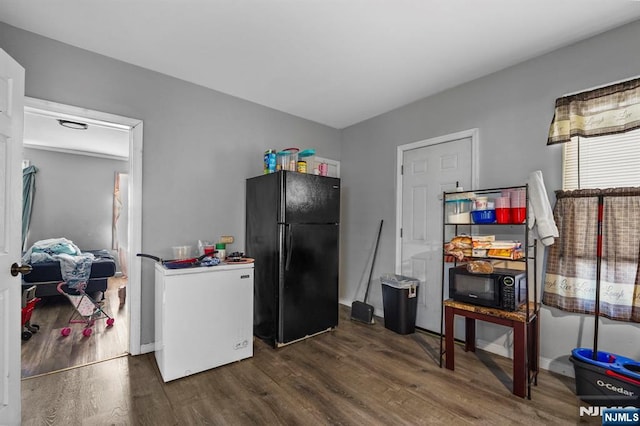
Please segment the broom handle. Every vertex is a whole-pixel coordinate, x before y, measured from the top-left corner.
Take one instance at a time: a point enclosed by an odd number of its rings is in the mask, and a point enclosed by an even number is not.
[[[364,299],[364,303],[366,303],[368,296],[372,277],[374,265],[377,253],[380,237],[383,224],[383,220],[381,220],[377,236],[376,241],[373,257],[372,261],[366,290]]]

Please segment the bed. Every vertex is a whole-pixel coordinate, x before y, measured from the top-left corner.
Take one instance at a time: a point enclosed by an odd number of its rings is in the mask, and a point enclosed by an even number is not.
[[[57,284],[63,281],[60,268],[60,263],[57,261],[50,261],[46,262],[32,263],[32,269],[31,273],[23,275],[24,286],[29,286],[36,285],[36,297],[46,297],[55,296],[60,294],[56,288]],[[116,263],[114,258],[108,250],[91,250],[83,251],[83,253],[92,253],[95,257],[91,265],[91,273],[85,291],[88,295],[93,295],[99,292],[103,292],[97,300],[101,300],[107,288],[107,282],[108,278],[114,276],[116,271]]]

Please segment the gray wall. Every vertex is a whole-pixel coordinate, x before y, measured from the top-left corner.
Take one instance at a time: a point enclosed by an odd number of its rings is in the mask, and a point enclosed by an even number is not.
[[[640,22],[635,22],[580,43],[567,47],[422,100],[345,129],[343,135],[341,162],[345,199],[343,222],[343,299],[353,298],[368,254],[370,240],[378,220],[384,219],[386,223],[374,277],[395,269],[395,206],[396,146],[478,127],[480,133],[479,188],[489,188],[523,184],[531,171],[542,170],[549,195],[554,203],[553,191],[561,188],[561,150],[559,146],[547,147],[545,143],[556,98],[568,93],[623,79],[637,76],[640,72]],[[543,307],[541,318],[541,353],[543,366],[572,374],[572,368],[567,359],[571,349],[578,346],[592,347],[593,318]],[[599,349],[640,358],[640,325],[602,320]],[[479,339],[501,345],[506,330],[483,323],[479,328]],[[374,283],[373,303],[381,310],[381,286]]]
[[[0,23],[0,46],[26,69],[26,95],[32,97],[143,120],[144,126],[142,233],[142,251],[170,258],[171,246],[197,243],[198,239],[214,240],[223,235],[233,235],[237,239],[230,249],[244,251],[244,183],[246,178],[262,173],[262,153],[269,148],[281,149],[286,147],[315,148],[319,156],[340,160],[340,134],[338,130],[138,67],[64,44]],[[153,263],[142,262],[142,311],[141,344],[153,342]]]
[[[81,250],[104,249],[112,250],[112,238],[113,194],[115,172],[128,172],[128,162],[124,161],[36,149],[24,148],[24,157],[39,169],[36,175],[36,193],[33,206],[29,237],[27,241],[28,248],[37,240],[62,237],[72,240]]]
[[[320,156],[341,160],[343,191],[341,301],[351,303],[371,247],[371,237],[380,219],[386,220],[374,277],[395,269],[395,160],[396,146],[476,127],[480,129],[480,187],[521,184],[531,170],[542,169],[550,196],[560,186],[561,148],[544,146],[555,99],[563,94],[637,75],[640,69],[640,23],[635,23],[455,88],[340,131],[285,114],[22,31],[0,23],[0,46],[26,68],[26,95],[144,120],[143,201],[143,251],[169,256],[171,246],[227,234],[235,235],[238,242],[232,248],[241,250],[244,237],[244,178],[260,173],[262,150],[290,146],[315,147]],[[571,370],[565,358],[572,347],[591,344],[592,318],[566,313],[544,307],[542,314],[542,354],[549,366],[557,370]],[[601,348],[639,358],[639,325],[603,321],[600,338]],[[143,343],[153,341],[152,284],[152,265],[143,262]],[[488,340],[502,337],[503,330],[482,325],[478,337]],[[372,302],[382,310],[380,284],[373,286]]]

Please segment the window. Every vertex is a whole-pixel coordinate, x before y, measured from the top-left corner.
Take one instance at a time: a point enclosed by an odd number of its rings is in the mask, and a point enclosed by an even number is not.
[[[640,186],[640,130],[634,130],[624,133],[586,138],[582,137],[575,137],[563,144],[563,190],[626,187]]]
[[[557,191],[554,215],[559,231],[559,241],[552,245],[548,254],[542,303],[572,312],[593,313],[617,320],[640,323],[640,262],[640,127],[640,78],[557,98],[554,116],[550,127],[547,145],[563,143],[563,191]]]

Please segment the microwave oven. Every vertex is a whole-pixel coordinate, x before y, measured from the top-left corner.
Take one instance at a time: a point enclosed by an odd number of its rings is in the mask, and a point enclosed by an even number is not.
[[[469,272],[465,265],[449,268],[449,297],[454,300],[481,306],[501,309],[509,311],[516,311],[526,300],[526,272],[518,270],[496,268],[493,273],[487,274]]]

